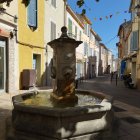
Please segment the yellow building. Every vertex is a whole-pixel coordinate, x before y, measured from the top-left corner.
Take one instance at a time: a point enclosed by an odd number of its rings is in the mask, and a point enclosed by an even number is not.
[[[18,0],[18,23],[17,36],[17,40],[19,48],[19,70],[20,88],[23,88],[22,82],[23,80],[22,75],[24,70],[26,69],[30,70],[31,69],[35,69],[36,71],[36,84],[39,86],[43,84],[45,71],[45,53],[44,34],[44,2],[46,1],[38,0]],[[29,76],[27,77],[24,76],[24,79],[27,78],[25,81],[28,81]],[[31,75],[31,81],[33,77]]]

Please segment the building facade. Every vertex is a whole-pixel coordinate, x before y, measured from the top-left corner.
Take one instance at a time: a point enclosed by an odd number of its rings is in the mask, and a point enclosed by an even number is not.
[[[50,67],[51,65],[51,60],[53,56],[53,49],[48,45],[46,44],[49,42],[59,37],[60,37],[61,33],[61,29],[65,24],[66,12],[64,0],[47,0],[49,1],[45,1],[45,15],[44,32],[44,38],[46,46],[46,84],[47,86],[51,86],[52,84],[52,80],[50,75],[51,75]]]
[[[130,10],[131,15],[131,19],[132,25],[131,27],[132,31],[131,29],[130,44],[130,54],[129,54],[131,62],[131,72],[133,81],[138,89],[140,89],[140,13],[140,9],[139,4],[140,6],[140,1],[135,0],[131,0],[130,7],[129,12]]]
[[[67,25],[66,25],[68,29],[68,36],[76,40],[81,41],[82,41],[82,37],[84,29],[84,26],[80,19],[78,17],[76,13],[67,5],[67,9],[66,7],[67,13],[67,19],[66,21]],[[80,44],[76,49],[76,79],[81,79],[79,78],[84,77],[84,68],[85,64],[84,66],[85,61],[84,52],[84,43]]]
[[[18,0],[18,26],[16,35],[17,39],[18,46],[19,52],[19,85],[22,90],[24,87],[23,83],[25,83],[24,80],[27,80],[27,79],[23,79],[26,76],[23,76],[25,70],[29,70],[29,75],[30,74],[31,74],[28,78],[30,77],[31,76],[31,79],[28,79],[28,80],[31,80],[32,82],[31,86],[34,84],[38,85],[36,86],[40,86],[42,85],[44,80],[45,66],[45,53],[46,51],[44,39],[44,21],[45,17],[44,15],[45,11],[44,9],[45,5],[45,1],[33,0],[35,1],[28,1]],[[35,74],[33,74],[30,70],[34,70],[35,72]],[[35,79],[33,82],[34,77]]]
[[[16,92],[14,91],[18,90],[18,80],[15,80],[19,78],[17,74],[18,72],[18,48],[14,34],[14,30],[17,26],[17,12],[18,14],[17,6],[17,0],[9,2],[7,1],[0,2],[0,93],[3,92]]]
[[[108,50],[106,46],[102,43],[100,43],[100,75],[102,75],[106,73],[107,73],[108,67]]]
[[[139,89],[140,89],[140,66],[139,68],[140,60],[140,51],[139,53],[140,47],[140,35],[139,37],[140,29],[140,13],[138,12],[140,9],[140,7],[137,5],[140,5],[140,1],[132,0],[131,1],[129,10],[131,14],[131,20],[127,22],[125,22],[121,25],[120,26],[118,33],[119,38],[120,36],[119,43],[117,43],[119,55],[120,67],[120,71],[121,75],[125,75],[131,73],[132,80],[135,86]]]

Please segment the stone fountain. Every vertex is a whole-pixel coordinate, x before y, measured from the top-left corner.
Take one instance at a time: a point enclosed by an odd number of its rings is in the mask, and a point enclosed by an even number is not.
[[[34,92],[31,92],[20,95],[15,96],[12,98],[14,107],[12,112],[12,116],[11,123],[7,120],[7,140],[96,140],[104,137],[109,131],[111,127],[112,119],[112,114],[111,107],[112,109],[111,99],[100,93],[95,92],[91,91],[75,90],[75,85],[76,61],[75,50],[77,46],[83,42],[77,41],[67,36],[67,30],[66,26],[61,28],[62,33],[61,37],[52,41],[48,43],[53,49],[54,53],[53,60],[52,58],[53,64],[51,68],[52,76],[55,80],[57,86],[52,92],[52,90]]]

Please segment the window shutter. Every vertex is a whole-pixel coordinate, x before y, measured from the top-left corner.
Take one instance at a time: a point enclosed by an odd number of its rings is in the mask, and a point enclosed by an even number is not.
[[[56,24],[55,23],[51,21],[51,40],[57,39],[56,38]]]
[[[28,25],[32,27],[37,27],[37,0],[30,0],[27,8],[28,12],[27,15],[28,13],[28,17],[26,18],[28,18],[27,22],[28,20]]]
[[[80,30],[80,35],[79,40],[81,41],[82,32]]]
[[[52,6],[56,8],[56,0],[51,0],[51,2]]]
[[[75,26],[75,39],[77,39],[77,26]]]
[[[135,51],[138,50],[138,31],[134,31],[132,34],[131,39],[131,45],[130,43],[131,47],[131,51]]]
[[[73,34],[72,33],[72,22],[69,18],[68,23],[68,29],[69,33]]]
[[[133,33],[131,33],[130,46],[130,48],[131,52],[133,48],[132,49],[133,45]]]

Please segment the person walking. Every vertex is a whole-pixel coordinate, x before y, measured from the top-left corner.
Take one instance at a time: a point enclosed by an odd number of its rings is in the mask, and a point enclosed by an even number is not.
[[[114,72],[111,72],[111,80],[110,78],[111,82],[111,84],[113,79],[114,73]]]

